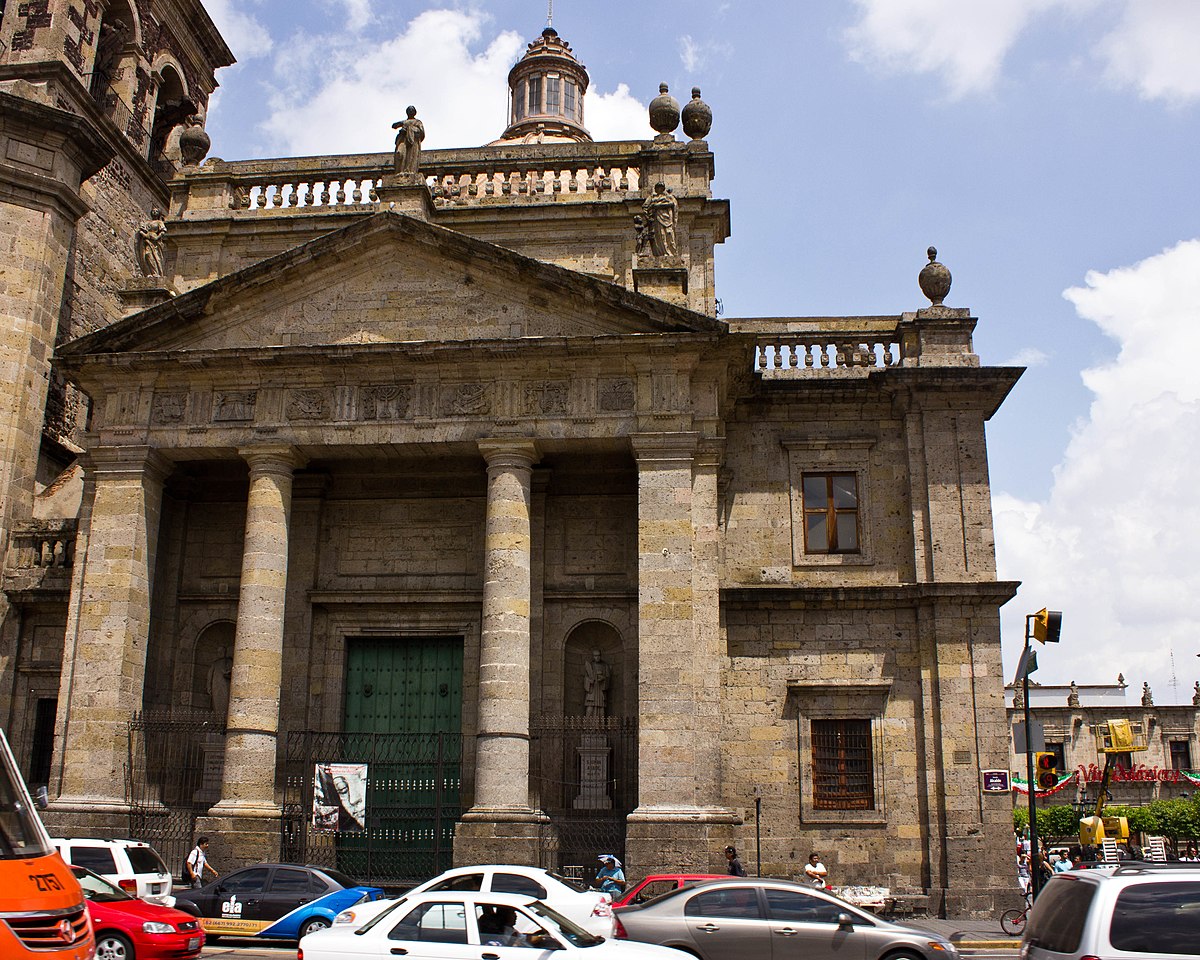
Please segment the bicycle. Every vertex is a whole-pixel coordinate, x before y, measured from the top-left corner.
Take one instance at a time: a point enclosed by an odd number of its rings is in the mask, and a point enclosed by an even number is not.
[[[1020,909],[1011,909],[1001,913],[1000,924],[1003,932],[1012,936],[1020,936],[1024,930],[1029,912],[1033,902],[1031,893],[1025,893],[1025,906]]]

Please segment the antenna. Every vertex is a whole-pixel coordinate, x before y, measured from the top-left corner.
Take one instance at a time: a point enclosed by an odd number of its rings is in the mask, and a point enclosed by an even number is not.
[[[1171,672],[1169,682],[1172,689],[1172,694],[1175,701],[1178,701],[1178,682],[1176,674],[1173,645],[1169,649]]]
[[[553,27],[553,0],[547,0],[548,7],[547,16],[547,27]]]

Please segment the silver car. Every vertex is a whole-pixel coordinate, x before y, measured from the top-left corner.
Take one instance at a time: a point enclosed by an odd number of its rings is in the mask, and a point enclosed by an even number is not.
[[[1119,865],[1055,874],[1042,890],[1027,920],[1021,947],[1021,960],[1075,960],[1086,957],[1124,958],[1142,960],[1200,956],[1200,863],[1141,863],[1131,862]]]
[[[936,934],[882,920],[820,890],[788,881],[755,878],[731,879],[682,888],[645,903],[616,908],[616,936],[678,948],[704,960],[879,960],[957,960],[957,951],[951,943]]]

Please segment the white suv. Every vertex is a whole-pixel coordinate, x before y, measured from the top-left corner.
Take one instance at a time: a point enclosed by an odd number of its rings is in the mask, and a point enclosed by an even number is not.
[[[53,843],[64,860],[69,864],[84,867],[106,878],[130,895],[164,906],[174,906],[171,874],[154,848],[147,843],[126,839],[110,840],[52,838]]]
[[[1136,960],[1200,956],[1200,863],[1128,863],[1117,866],[1070,870],[1053,876],[1042,890],[1028,918],[1020,950],[1021,960],[1072,960],[1093,957]]]

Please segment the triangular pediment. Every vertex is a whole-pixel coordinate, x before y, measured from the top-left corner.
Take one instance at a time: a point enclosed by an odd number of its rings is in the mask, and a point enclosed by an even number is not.
[[[399,214],[384,212],[224,277],[64,346],[59,355],[79,358],[90,354],[172,351],[210,351],[389,343],[490,341],[526,338],[567,338],[674,332],[713,332],[724,328],[720,321],[582,274],[516,254],[510,250]]]

